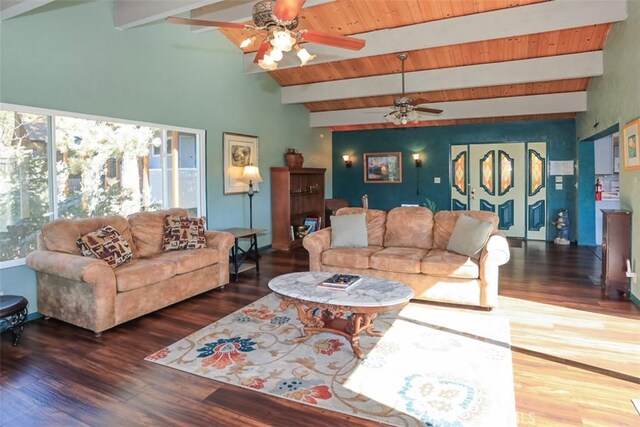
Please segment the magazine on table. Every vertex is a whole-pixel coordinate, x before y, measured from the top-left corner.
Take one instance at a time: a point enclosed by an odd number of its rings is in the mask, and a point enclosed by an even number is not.
[[[334,274],[334,275],[326,279],[317,285],[317,287],[326,289],[337,290],[347,290],[354,286],[362,281],[362,277],[357,275],[345,274]]]

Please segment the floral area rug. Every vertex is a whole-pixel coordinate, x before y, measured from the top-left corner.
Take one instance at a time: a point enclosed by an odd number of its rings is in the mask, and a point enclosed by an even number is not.
[[[347,340],[338,335],[326,333],[318,334],[301,343],[293,343],[294,339],[301,336],[303,327],[293,306],[282,311],[278,295],[271,294],[149,356],[146,360],[207,378],[319,407],[393,425],[474,426],[505,426],[516,425],[515,403],[508,319],[416,303],[411,303],[399,311],[381,314],[376,321],[376,329],[384,331],[383,337],[361,336],[360,344],[366,356],[362,361],[355,357]]]

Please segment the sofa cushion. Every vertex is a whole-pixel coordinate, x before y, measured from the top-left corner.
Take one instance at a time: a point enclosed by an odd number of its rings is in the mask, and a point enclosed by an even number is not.
[[[173,262],[150,258],[151,259],[136,259],[113,270],[116,277],[116,286],[118,292],[124,292],[136,289],[156,283],[170,278],[176,275],[176,263]]]
[[[428,275],[441,277],[445,277],[467,279],[474,279],[479,278],[479,267],[477,262],[469,257],[441,249],[432,249],[422,260],[420,264],[421,272]]]
[[[492,222],[494,225],[492,233],[497,231],[498,221],[497,213],[484,211],[441,211],[434,215],[433,238],[433,248],[446,249],[451,235],[455,227],[457,220],[460,215],[465,215],[480,220]]]
[[[184,216],[166,215],[164,221],[164,231],[162,251],[181,250],[189,249],[189,250],[206,248],[205,225],[205,219],[193,217]]]
[[[479,257],[481,251],[486,244],[492,232],[493,226],[493,222],[479,220],[465,215],[459,216],[455,227],[447,246],[447,250],[463,255],[475,258]]]
[[[368,247],[368,242],[366,220],[366,215],[363,213],[346,215],[331,216],[331,248],[350,247]]]
[[[426,249],[397,247],[387,247],[371,256],[370,261],[371,268],[378,270],[403,273],[421,273],[421,261],[428,251]]]
[[[432,211],[424,207],[398,207],[391,210],[387,215],[386,230],[384,238],[384,247],[396,247],[431,249],[433,240],[432,228],[433,230],[433,215]]]
[[[120,233],[111,226],[106,225],[97,230],[78,237],[77,241],[77,245],[81,253],[85,256],[92,257],[104,261],[113,268],[128,262],[132,259],[132,252],[128,242],[124,239]]]
[[[55,220],[46,224],[42,228],[42,240],[47,250],[77,255],[81,253],[77,245],[77,241],[78,237],[97,230],[106,225],[111,225],[131,246],[132,240],[129,224],[125,218],[120,216],[106,216],[102,217],[71,219],[64,218]],[[135,248],[132,248],[135,253]]]
[[[372,246],[382,246],[383,242],[386,225],[387,215],[386,211],[371,209],[367,209],[355,207],[340,208],[336,213],[336,215],[346,215],[360,213],[365,213],[366,216],[368,244]]]
[[[361,268],[363,269],[370,268],[370,256],[375,253],[383,249],[381,246],[369,246],[366,248],[338,248],[325,250],[322,254],[322,264],[326,266],[350,268]]]
[[[204,248],[185,251],[170,251],[155,255],[148,259],[172,262],[176,264],[176,274],[183,274],[218,263],[220,258],[218,249],[210,248]]]
[[[184,209],[175,208],[167,210],[154,212],[141,212],[133,214],[128,217],[130,227],[137,256],[146,257],[163,252],[161,251],[164,235],[164,219],[166,215],[187,216],[187,211]]]

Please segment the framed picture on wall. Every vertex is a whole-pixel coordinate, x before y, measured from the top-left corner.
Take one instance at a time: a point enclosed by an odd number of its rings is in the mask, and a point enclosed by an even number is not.
[[[224,194],[235,194],[248,192],[249,184],[237,180],[242,174],[244,166],[252,165],[259,166],[258,161],[258,137],[254,136],[223,132],[223,162],[224,184]],[[259,185],[255,182],[252,187],[255,192],[259,191]]]
[[[402,152],[381,152],[379,153],[364,153],[364,183],[402,183]]]
[[[623,135],[622,144],[620,148],[622,152],[624,170],[640,170],[640,151],[639,147],[640,141],[639,132],[640,122],[640,118],[638,118],[626,124],[623,129]]]

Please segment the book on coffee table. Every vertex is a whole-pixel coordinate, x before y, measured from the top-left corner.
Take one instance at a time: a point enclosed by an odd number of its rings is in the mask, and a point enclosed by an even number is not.
[[[362,281],[362,277],[357,275],[345,274],[334,274],[334,275],[323,281],[317,285],[317,287],[326,289],[337,290],[346,290]]]

